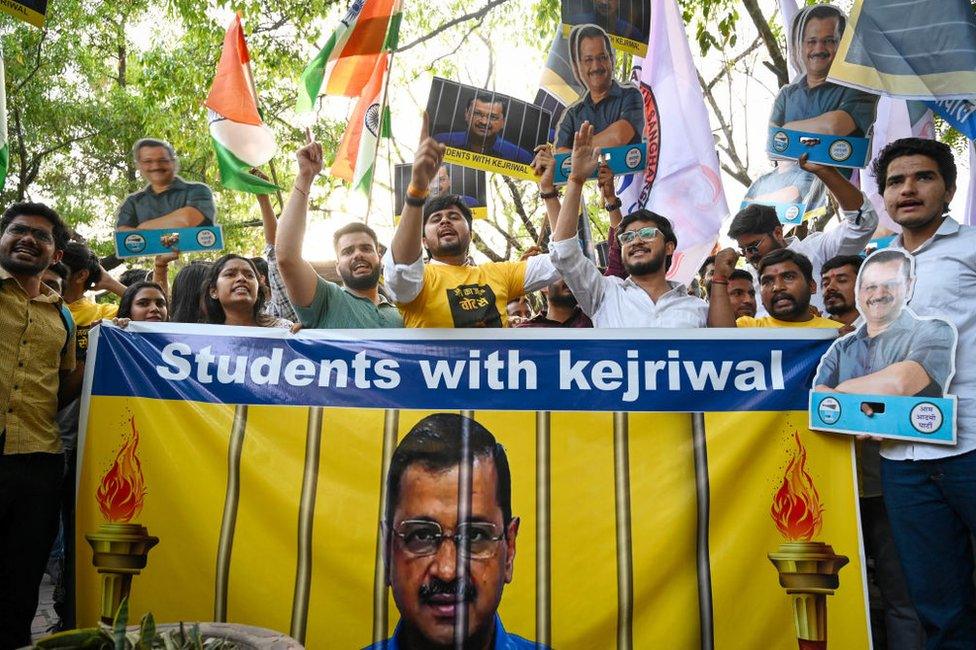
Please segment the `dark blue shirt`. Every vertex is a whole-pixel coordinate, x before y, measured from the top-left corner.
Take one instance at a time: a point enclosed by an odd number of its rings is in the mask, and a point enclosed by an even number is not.
[[[434,139],[449,146],[492,156],[524,164],[532,163],[533,154],[515,144],[497,136],[489,150],[483,151],[471,148],[468,143],[469,131],[460,131],[438,134],[434,135]]]
[[[642,140],[645,122],[643,99],[641,93],[637,88],[630,86],[625,87],[613,80],[609,94],[598,103],[594,103],[588,91],[582,99],[565,110],[558,126],[556,141],[556,148],[571,148],[577,132],[585,121],[589,121],[594,130],[594,134],[598,134],[614,123],[622,119],[627,121],[634,128],[634,134],[630,140],[618,145],[635,144]]]
[[[952,371],[956,336],[951,326],[943,320],[917,318],[909,310],[903,310],[900,316],[886,329],[874,337],[868,337],[866,325],[861,325],[855,332],[837,340],[825,354],[818,369],[815,385],[825,385],[833,388],[844,381],[874,373],[901,361],[915,361],[923,367],[931,380],[928,386],[917,394],[921,396],[941,397]]]
[[[215,214],[215,207],[211,190],[206,184],[187,182],[176,176],[171,185],[161,193],[155,193],[150,186],[128,196],[122,204],[117,217],[117,225],[136,228],[142,223],[165,215],[184,207],[194,207],[204,215],[204,220],[199,226],[214,226]]]
[[[572,16],[564,23],[575,26],[577,25],[594,24],[600,27],[609,34],[618,36],[632,40],[646,43],[648,39],[648,34],[636,26],[619,17],[615,19],[613,26],[609,26],[609,17],[605,15],[599,15],[593,11]]]
[[[495,619],[495,629],[494,650],[548,650],[548,647],[525,639],[517,635],[507,633],[504,628],[497,613]],[[400,650],[400,646],[398,641],[399,625],[391,638],[368,646],[362,650]]]

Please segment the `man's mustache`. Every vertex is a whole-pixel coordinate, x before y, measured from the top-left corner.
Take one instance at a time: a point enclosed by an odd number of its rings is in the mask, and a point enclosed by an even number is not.
[[[836,297],[844,300],[844,296],[840,292],[834,291],[826,291],[823,296],[824,300],[830,299]]]
[[[868,305],[871,306],[878,304],[890,304],[894,302],[894,296],[884,296],[879,298],[869,299],[868,301]]]
[[[785,299],[795,304],[796,300],[791,294],[783,292],[777,293],[772,296],[771,304],[775,304],[777,301]]]
[[[429,582],[421,586],[419,590],[419,597],[422,603],[427,604],[432,604],[431,599],[436,596],[443,595],[447,595],[452,596],[456,602],[460,591],[460,579],[455,579],[448,582],[433,577]],[[476,598],[477,594],[476,586],[469,582],[465,586],[463,596],[460,600],[467,603],[473,602]]]

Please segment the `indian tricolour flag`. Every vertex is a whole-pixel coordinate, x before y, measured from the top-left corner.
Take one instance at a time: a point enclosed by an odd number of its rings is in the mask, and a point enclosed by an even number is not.
[[[301,77],[296,108],[300,113],[311,110],[320,92],[330,96],[359,97],[372,78],[382,54],[395,48],[401,15],[399,0],[354,0],[346,15],[319,53],[306,67]]]
[[[377,147],[379,137],[389,137],[389,116],[383,96],[385,78],[388,71],[389,54],[384,53],[377,60],[368,82],[362,90],[340,145],[336,153],[336,157],[330,171],[331,175],[345,180],[351,184],[353,188],[369,193],[374,173]]]
[[[227,188],[258,194],[267,194],[279,189],[275,185],[249,173],[249,168],[261,166],[272,159],[277,149],[273,133],[263,122],[258,110],[255,87],[249,63],[250,58],[239,15],[235,15],[226,32],[223,49],[211,90],[204,104],[207,108],[211,134],[217,157],[222,183]]]
[[[0,52],[0,190],[3,189],[6,177],[9,167],[9,146],[7,134],[6,106],[5,87],[5,72],[2,52]]]

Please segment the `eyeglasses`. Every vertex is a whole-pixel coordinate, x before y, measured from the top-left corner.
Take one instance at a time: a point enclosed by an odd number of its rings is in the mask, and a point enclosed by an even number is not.
[[[752,257],[759,254],[760,252],[759,248],[761,244],[769,235],[764,235],[752,243],[740,248],[742,254],[746,257]]]
[[[438,523],[424,520],[405,520],[399,524],[393,532],[402,542],[404,547],[409,554],[416,556],[427,556],[435,554],[445,539],[452,539],[461,556],[476,559],[485,559],[491,557],[496,550],[495,543],[506,538],[504,534],[499,534],[496,524],[482,522],[460,523],[453,534],[448,535]]]
[[[635,230],[626,231],[618,234],[618,239],[622,246],[630,243],[639,237],[643,241],[650,241],[657,237],[660,231],[657,227],[645,227]]]
[[[12,224],[6,231],[12,235],[20,237],[30,235],[39,242],[49,244],[54,241],[52,233],[36,228],[21,224]]]

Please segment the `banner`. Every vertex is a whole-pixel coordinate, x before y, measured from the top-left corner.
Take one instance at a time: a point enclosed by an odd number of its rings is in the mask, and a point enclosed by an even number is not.
[[[969,0],[923,0],[912,2],[901,0],[855,0],[849,19],[830,70],[829,81],[890,97],[923,100],[966,99],[976,95],[976,20]]]
[[[47,0],[0,0],[0,11],[20,20],[24,21],[36,27],[43,27],[46,20]]]
[[[157,621],[223,620],[280,629],[313,648],[365,648],[405,631],[450,642],[451,627],[535,640],[545,647],[746,648],[830,647],[869,648],[865,583],[851,439],[806,429],[807,390],[832,334],[819,331],[544,331],[474,332],[450,330],[301,331],[170,324],[131,323],[125,331],[106,324],[93,331],[85,389],[77,517],[79,623],[95,623],[103,590],[114,586],[105,554],[95,556],[107,573],[98,575],[86,550],[124,532],[133,553],[146,565],[133,579],[130,612],[152,611]],[[470,441],[466,460],[437,471],[406,455],[405,448],[436,455],[438,445],[417,443],[446,422],[463,423],[450,434]],[[504,447],[485,457],[477,451],[486,432]],[[503,502],[510,484],[510,519]]]

